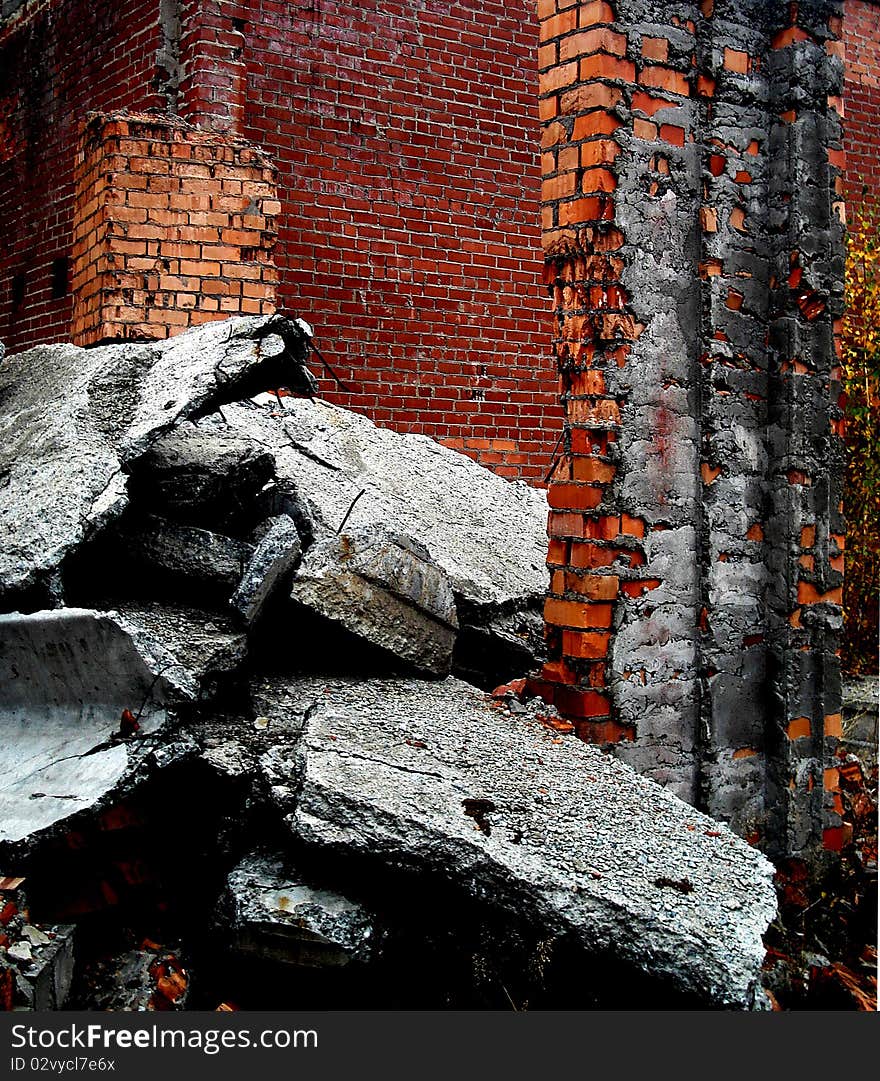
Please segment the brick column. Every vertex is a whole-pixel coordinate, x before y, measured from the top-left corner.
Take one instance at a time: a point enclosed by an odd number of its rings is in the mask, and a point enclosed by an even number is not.
[[[816,853],[835,825],[834,794],[822,799],[823,781],[830,782],[838,706],[835,633],[839,623],[840,446],[831,323],[840,313],[842,226],[831,210],[840,131],[828,98],[839,94],[838,3],[784,5],[723,0],[678,4],[540,0],[540,107],[543,126],[543,232],[546,278],[554,302],[556,351],[566,416],[561,453],[551,479],[548,564],[552,575],[545,614],[551,659],[534,686],[569,718],[580,736],[606,747],[776,854]],[[796,342],[781,343],[782,327],[797,327]],[[809,610],[809,633],[795,625]]]
[[[205,321],[241,314],[267,314],[274,311],[277,272],[272,260],[278,211],[275,168],[264,153],[238,137],[195,130],[183,121],[154,115],[93,115],[85,125],[76,167],[72,289],[74,296],[72,338],[78,345],[119,338],[163,338]]]

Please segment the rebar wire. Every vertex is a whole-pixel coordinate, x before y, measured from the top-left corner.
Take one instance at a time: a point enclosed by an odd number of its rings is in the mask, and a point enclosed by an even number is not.
[[[344,527],[358,501],[365,493],[367,489],[361,489],[349,506],[341,523],[336,532],[336,535],[339,535]]]
[[[352,392],[352,388],[347,385],[338,375],[331,366],[315,342],[314,338],[311,338],[310,344],[321,361],[324,367],[335,381],[339,387],[348,392]]]

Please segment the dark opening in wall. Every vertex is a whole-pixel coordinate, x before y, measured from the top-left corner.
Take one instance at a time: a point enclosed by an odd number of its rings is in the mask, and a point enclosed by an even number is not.
[[[13,313],[19,311],[24,303],[26,287],[26,274],[22,271],[13,275],[11,283],[11,304]]]
[[[246,25],[246,21],[241,18],[232,18],[232,27],[234,31],[241,33],[245,32]]]
[[[60,299],[68,295],[69,289],[69,277],[70,259],[66,256],[54,259],[52,265],[52,282],[51,287],[52,299]]]

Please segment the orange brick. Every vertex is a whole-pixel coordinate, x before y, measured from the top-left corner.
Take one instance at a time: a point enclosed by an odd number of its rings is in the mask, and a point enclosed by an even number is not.
[[[621,125],[619,118],[609,112],[598,110],[576,118],[572,132],[572,140],[577,141],[599,135],[609,135],[614,133]]]
[[[635,80],[635,68],[633,63],[607,53],[596,53],[591,56],[586,57],[580,61],[579,75],[581,80],[586,81],[595,78],[613,80],[622,80],[632,84]]]
[[[603,83],[595,82],[577,86],[562,93],[560,97],[561,110],[564,115],[574,112],[583,112],[596,108],[612,109],[621,101],[622,93],[620,88]]]
[[[812,583],[800,581],[798,585],[797,601],[799,605],[825,603],[838,605],[842,604],[842,587],[832,589],[824,593],[820,593]]]
[[[728,48],[724,48],[724,53],[723,66],[730,71],[741,74],[747,74],[750,69],[751,63],[749,55],[745,52],[740,51]]]
[[[610,637],[610,633],[604,633],[563,630],[562,635],[562,651],[565,656],[578,659],[600,659],[605,657],[608,652]]]
[[[634,111],[642,112],[651,117],[658,111],[665,108],[670,108],[677,107],[676,104],[665,99],[654,96],[640,90],[633,92],[632,101],[632,107]]]
[[[660,66],[648,66],[641,71],[638,78],[639,84],[652,87],[683,96],[690,96],[690,91],[689,83],[683,74],[673,69]]]
[[[548,506],[558,509],[573,509],[582,510],[593,509],[601,503],[603,489],[584,484],[568,483],[570,484],[552,484],[548,491]]]
[[[613,163],[622,148],[613,140],[597,139],[583,144],[580,148],[580,164],[585,168],[597,165]]]
[[[650,37],[645,36],[642,40],[641,50],[643,58],[664,62],[668,59],[669,42],[666,38]]]
[[[551,624],[576,628],[604,629],[611,626],[613,608],[611,604],[561,600],[552,597],[545,600],[544,619]]]
[[[633,120],[633,132],[635,137],[647,141],[653,141],[657,139],[658,133],[658,129],[657,125],[637,117]]]
[[[596,53],[601,50],[605,53],[620,57],[624,56],[626,52],[627,42],[626,36],[605,27],[601,27],[570,35],[564,38],[559,45],[560,54],[559,59],[563,62]]]

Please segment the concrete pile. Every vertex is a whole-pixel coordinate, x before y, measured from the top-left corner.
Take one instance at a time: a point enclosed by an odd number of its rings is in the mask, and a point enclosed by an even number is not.
[[[327,1005],[497,1005],[498,988],[523,1002],[604,1004],[671,995],[686,1004],[760,1008],[761,935],[775,912],[770,865],[734,835],[623,765],[567,735],[551,707],[485,693],[495,683],[534,670],[540,663],[546,505],[543,493],[504,480],[428,439],[381,430],[361,416],[312,399],[308,324],[275,316],[214,323],[158,345],[48,346],[9,358],[0,367],[0,472],[6,495],[0,515],[0,769],[0,873],[29,874],[44,924],[71,913],[86,924],[93,955],[96,924],[112,910],[126,928],[148,909],[160,914],[168,948],[144,925],[143,939],[88,957],[73,1005],[110,1009],[211,1008],[210,995],[235,999],[230,973],[274,991],[268,1005],[290,1002],[290,970],[305,997],[326,993]],[[13,944],[0,938],[0,972],[25,972]],[[53,400],[50,385],[70,388]]]

